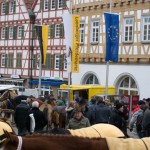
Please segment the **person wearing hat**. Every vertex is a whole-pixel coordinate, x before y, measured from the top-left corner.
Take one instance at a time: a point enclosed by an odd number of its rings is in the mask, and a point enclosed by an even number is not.
[[[91,126],[90,125],[88,118],[84,117],[82,113],[82,111],[80,107],[76,107],[74,110],[74,114],[73,118],[69,120],[68,128],[71,129],[78,129],[83,128]]]
[[[46,117],[44,116],[43,112],[39,110],[39,103],[36,101],[35,100],[32,104],[32,109],[29,111],[27,123],[28,130],[30,133],[35,132],[42,131],[44,127],[47,123]],[[33,123],[35,127],[33,127],[32,126]],[[31,132],[31,127],[32,127],[32,131]]]
[[[121,132],[124,132],[125,120],[124,121],[123,110],[123,104],[119,102],[117,103],[116,104],[116,105],[110,116],[109,123],[110,124],[111,124],[117,127],[121,130],[123,131]]]

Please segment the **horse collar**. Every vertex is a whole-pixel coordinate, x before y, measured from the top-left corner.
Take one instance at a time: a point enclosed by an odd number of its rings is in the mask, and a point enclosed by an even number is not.
[[[18,138],[18,146],[16,150],[21,150],[22,148],[22,137],[21,136],[17,136]]]

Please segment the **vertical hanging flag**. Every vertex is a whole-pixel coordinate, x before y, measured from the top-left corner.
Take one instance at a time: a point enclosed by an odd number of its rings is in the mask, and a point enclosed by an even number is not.
[[[71,72],[77,72],[75,73],[79,72],[79,63],[80,51],[79,47],[80,43],[80,17],[76,15],[72,15],[68,13],[64,13],[62,17],[63,17],[64,28],[65,32],[65,37],[66,49],[67,63],[69,68],[68,69],[70,72],[70,64],[71,66]]]
[[[118,58],[119,44],[119,15],[117,14],[108,13],[104,13],[105,19],[106,35],[106,56],[105,61],[109,61],[118,62]]]
[[[46,55],[48,43],[48,26],[36,26],[36,32],[38,36],[38,38],[41,54],[41,63],[44,64],[46,63]]]

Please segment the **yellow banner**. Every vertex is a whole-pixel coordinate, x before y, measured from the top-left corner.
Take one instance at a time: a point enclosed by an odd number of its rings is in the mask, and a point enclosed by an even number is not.
[[[42,56],[43,54],[43,60],[44,58],[43,63],[44,65],[46,62],[46,56],[48,44],[48,26],[42,26],[42,36],[43,48],[43,52]]]
[[[71,68],[71,72],[75,72],[78,73],[79,71],[79,66],[80,50],[79,48],[80,44],[80,17],[78,16],[74,16],[76,15],[72,16],[72,57]]]

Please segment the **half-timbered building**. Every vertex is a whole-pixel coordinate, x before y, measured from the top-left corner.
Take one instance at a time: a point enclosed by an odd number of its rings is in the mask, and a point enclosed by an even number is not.
[[[110,12],[119,14],[119,25],[120,29],[119,38],[119,59],[118,63],[109,62],[109,72],[108,85],[114,85],[117,89],[117,94],[140,95],[140,98],[145,98],[150,97],[149,90],[150,92],[150,28],[150,0],[112,0],[112,6],[110,10],[110,0],[75,0],[73,4],[73,14],[77,14],[81,16],[81,22],[80,26],[81,36],[80,50],[81,54],[80,59],[80,73],[75,74],[74,72],[72,75],[72,84],[95,84],[106,85],[106,65],[105,58],[106,44],[104,12]]]

